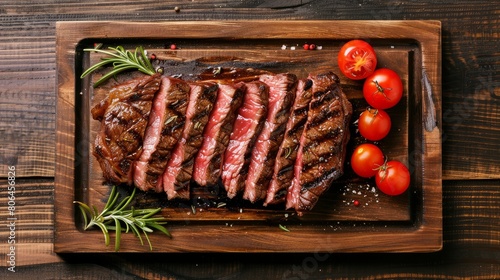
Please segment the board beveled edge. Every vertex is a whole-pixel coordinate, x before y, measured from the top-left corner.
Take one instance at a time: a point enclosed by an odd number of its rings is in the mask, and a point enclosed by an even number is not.
[[[56,22],[57,107],[56,130],[55,226],[54,249],[56,253],[95,252],[112,252],[112,246],[106,248],[102,243],[102,234],[98,232],[79,232],[74,223],[73,191],[74,179],[74,153],[75,111],[74,88],[75,48],[79,41],[88,38],[109,38],[110,34],[123,38],[158,38],[158,36],[148,32],[138,37],[136,32],[130,32],[132,27],[158,32],[157,28],[173,31],[170,36],[193,38],[230,38],[234,39],[253,38],[316,38],[345,39],[354,38],[352,33],[333,34],[342,26],[354,28],[357,32],[355,37],[370,38],[367,27],[377,25],[381,31],[394,26],[418,30],[410,39],[416,40],[422,48],[422,63],[432,88],[432,101],[440,105],[435,107],[436,125],[432,130],[423,132],[426,170],[423,176],[423,211],[421,223],[398,233],[399,242],[389,243],[386,239],[391,237],[396,233],[387,231],[361,233],[353,236],[352,232],[336,232],[334,236],[306,230],[297,231],[277,242],[274,241],[275,235],[262,228],[246,227],[242,229],[208,228],[201,226],[195,231],[186,227],[176,228],[175,239],[166,241],[168,248],[154,249],[154,252],[432,252],[442,249],[442,189],[441,146],[441,23],[437,21],[235,21],[209,22],[162,22],[156,23],[134,22]],[[249,232],[258,236],[245,246],[234,247],[227,243],[219,244],[213,240],[203,238],[203,232],[209,230],[226,237],[238,239]],[[147,248],[136,244],[137,240],[127,236],[120,252],[148,252]],[[247,32],[252,27],[271,24],[280,26],[279,34],[268,29]],[[324,247],[302,242],[311,238],[331,240]],[[406,39],[396,33],[383,32],[378,34],[379,38],[389,38]],[[356,247],[356,242],[368,238],[374,241],[370,246]],[[207,32],[206,24],[226,28],[215,32]],[[296,31],[300,28],[316,31],[320,25],[322,31],[318,33],[300,33]],[[153,243],[162,241],[164,237],[155,235],[152,239]],[[194,238],[205,247],[191,246]],[[335,30],[323,27],[335,25]],[[96,247],[86,245],[95,243]]]

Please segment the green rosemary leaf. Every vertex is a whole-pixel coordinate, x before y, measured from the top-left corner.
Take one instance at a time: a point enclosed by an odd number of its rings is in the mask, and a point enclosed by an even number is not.
[[[280,224],[279,223],[279,228],[284,231],[289,232],[290,232],[290,230],[284,226]]]
[[[135,197],[136,189],[128,196],[123,199],[116,205],[119,195],[114,186],[107,201],[103,211],[99,213],[95,206],[89,206],[86,204],[78,201],[74,201],[82,213],[85,225],[83,229],[87,230],[95,226],[101,230],[104,236],[106,246],[110,245],[110,236],[109,232],[115,232],[115,251],[119,250],[121,242],[122,233],[132,232],[139,240],[142,246],[144,244],[142,235],[145,237],[152,251],[152,245],[148,234],[157,230],[171,237],[170,232],[162,225],[166,224],[166,218],[159,216],[154,216],[161,211],[161,208],[139,209],[135,209],[130,205]],[[129,205],[131,209],[126,209]]]
[[[143,244],[144,246],[144,243],[140,233],[136,226],[133,223],[131,226],[132,231],[134,234],[139,240],[142,246]]]
[[[134,188],[131,195],[125,198],[127,199],[123,200],[126,202],[120,207],[115,208],[118,210],[116,211],[121,211],[129,205],[132,201],[134,197],[136,192],[136,188]]]
[[[139,52],[141,53],[142,57],[142,59],[145,63],[146,68],[149,69],[154,69],[154,68],[151,63],[147,56],[146,55],[146,54],[142,46],[137,47],[139,48]]]
[[[108,209],[112,208],[112,207],[116,202],[116,201],[118,198],[117,192],[115,187],[113,187],[110,194],[107,202],[104,208],[104,209]]]
[[[150,240],[148,234],[144,230],[143,228],[143,233],[149,245],[150,250],[151,252],[153,248]]]
[[[169,237],[172,238],[172,237],[169,231],[164,227],[158,224],[149,224],[149,226],[162,232]]]
[[[115,218],[114,219],[114,220],[116,228],[115,233],[116,231],[115,240],[115,251],[119,251],[121,238],[121,233],[122,229],[121,228],[121,224],[119,220]]]
[[[105,245],[108,246],[109,246],[110,242],[110,237],[109,233],[107,229],[104,225],[105,224],[99,223],[95,223],[95,225],[99,227],[103,233],[105,240]]]
[[[88,206],[84,204],[80,203],[79,202],[78,206],[82,213],[82,214],[84,221],[85,226],[89,225],[88,224],[87,212],[85,211],[89,211],[90,215],[91,214],[90,212],[90,208],[88,208]],[[87,209],[89,210],[86,210]]]
[[[84,51],[91,52],[95,52],[108,55],[109,57],[102,58],[101,61],[95,64],[82,73],[81,78],[85,77],[96,70],[109,64],[113,65],[113,69],[104,75],[97,81],[94,83],[94,87],[98,86],[108,79],[124,71],[132,69],[136,69],[148,75],[154,75],[156,72],[145,52],[142,46],[137,47],[133,53],[120,46],[115,47],[117,48],[109,47],[109,51],[96,48],[92,49],[84,49]]]
[[[93,215],[96,216],[100,216],[98,211],[96,207],[94,206],[92,206],[93,212],[94,210]]]
[[[161,211],[161,208],[158,208],[154,209],[154,211],[150,211],[150,212],[145,214],[142,218],[143,220],[148,218],[156,214]]]

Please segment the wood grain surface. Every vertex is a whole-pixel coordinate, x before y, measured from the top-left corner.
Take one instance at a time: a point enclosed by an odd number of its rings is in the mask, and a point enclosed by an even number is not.
[[[218,252],[308,252],[314,250],[342,252],[421,251],[441,249],[441,169],[440,112],[426,107],[440,108],[440,23],[435,21],[233,21],[184,22],[144,23],[112,22],[62,22],[57,24],[57,44],[58,102],[56,138],[56,252],[100,252],[104,250],[97,242],[101,237],[100,233],[81,232],[75,222],[73,200],[77,197],[87,198],[84,202],[102,207],[102,194],[109,193],[109,187],[102,184],[102,171],[92,154],[95,135],[100,129],[99,122],[90,120],[90,108],[98,104],[116,82],[112,81],[96,89],[91,89],[93,81],[87,80],[80,84],[74,80],[79,76],[78,65],[88,65],[89,53],[77,53],[83,48],[105,39],[108,45],[148,43],[147,50],[162,58],[158,63],[166,65],[165,71],[185,77],[198,74],[210,66],[250,67],[279,73],[290,72],[304,79],[311,71],[340,71],[332,59],[346,39],[361,37],[372,41],[378,55],[379,66],[392,68],[399,73],[407,90],[400,105],[388,111],[394,119],[395,132],[380,146],[390,158],[400,160],[412,168],[413,180],[412,191],[401,200],[377,194],[377,203],[370,204],[360,198],[366,211],[353,214],[349,201],[356,199],[340,194],[348,190],[327,192],[314,210],[295,220],[293,212],[250,205],[239,206],[242,211],[234,211],[229,207],[201,209],[197,215],[190,215],[189,208],[174,205],[163,209],[162,214],[169,219],[174,237],[171,242],[158,235],[151,235],[153,243],[169,242],[168,246],[157,246],[154,251],[167,252],[197,251]],[[342,77],[341,82],[358,115],[367,106],[362,97],[361,82],[353,82]],[[314,40],[323,47],[321,51],[281,50],[282,45],[303,44],[304,40]],[[346,225],[339,231],[338,223],[363,221],[366,226],[358,225],[355,230]],[[176,51],[165,51],[164,43],[174,39],[180,49]],[[286,236],[278,229],[278,223],[294,228],[294,234]],[[368,193],[364,183],[351,182],[351,188]],[[383,222],[406,222],[408,226],[375,226]],[[139,246],[125,247],[121,251],[144,252],[144,247]],[[423,72],[430,87],[427,92],[422,86]],[[90,54],[91,65],[102,56]],[[354,241],[338,244],[324,239]],[[376,33],[365,32],[373,26],[377,26]],[[127,79],[127,75],[117,76],[118,81]],[[93,241],[82,244],[82,237]],[[394,242],[393,235],[399,236],[400,241]],[[198,240],[197,245],[190,242],[193,238]],[[354,130],[350,139],[356,140]],[[162,200],[161,196],[148,201]],[[283,218],[286,213],[291,219]]]
[[[0,146],[0,205],[7,205],[8,166],[16,166],[16,193],[18,222],[16,232],[18,255],[16,273],[7,272],[7,242],[0,244],[0,278],[13,279],[331,279],[378,279],[382,278],[427,279],[497,279],[500,274],[499,216],[500,160],[498,156],[500,86],[498,40],[499,34],[498,1],[385,1],[329,1],[325,0],[301,1],[260,0],[238,1],[221,0],[177,1],[2,1],[0,5],[0,134],[3,140]],[[429,254],[201,254],[180,255],[176,254],[134,255],[97,254],[87,255],[58,254],[53,253],[54,211],[56,62],[55,21],[120,20],[124,21],[203,20],[414,20],[429,19],[442,21],[442,118],[443,202],[443,250]],[[0,238],[7,241],[8,235],[6,206],[0,206]],[[178,5],[179,13],[173,10]]]

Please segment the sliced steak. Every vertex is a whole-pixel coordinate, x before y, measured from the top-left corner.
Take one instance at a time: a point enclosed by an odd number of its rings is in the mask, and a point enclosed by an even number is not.
[[[252,155],[246,180],[243,198],[253,202],[266,198],[266,195],[268,186],[273,174],[275,159],[278,153],[279,147],[283,139],[287,122],[290,114],[291,107],[294,101],[297,82],[297,78],[294,74],[284,73],[286,74],[268,75],[261,75],[260,81],[266,83],[269,87],[269,107],[263,130],[259,135],[252,151]]]
[[[242,82],[235,84],[219,84],[219,90],[215,106],[210,115],[208,123],[204,131],[204,137],[202,145],[195,160],[194,167],[193,178],[200,186],[215,185],[221,175],[223,155],[229,142],[229,139],[238,110],[242,103],[245,90],[245,84]]]
[[[161,75],[152,76],[143,76],[126,82],[115,87],[111,90],[106,98],[92,108],[91,111],[93,118],[101,121],[101,126],[95,140],[95,145],[93,153],[100,165],[106,181],[115,184],[119,184],[123,183],[132,184],[133,173],[132,168],[134,162],[142,152],[143,139],[149,117],[153,99],[160,87]]]
[[[267,191],[267,196],[264,204],[277,204],[285,201],[288,188],[291,184],[294,172],[293,168],[299,147],[300,138],[307,120],[309,106],[312,96],[312,80],[308,79],[304,80],[299,80],[297,87],[295,99],[290,116],[287,123],[285,135],[277,154],[273,176]]]
[[[244,189],[246,176],[253,146],[257,137],[263,128],[265,119],[267,115],[269,89],[267,85],[258,81],[246,83],[246,91],[244,97],[243,105],[239,108],[237,117],[235,121],[233,130],[231,133],[229,143],[224,155],[223,166],[221,175],[223,184],[227,192],[227,197],[232,198]]]
[[[352,106],[341,89],[338,76],[329,72],[322,74],[308,76],[313,82],[313,98],[310,103],[307,122],[301,137],[299,150],[294,168],[295,172],[293,182],[287,194],[287,208],[293,208],[300,214],[304,211],[310,210],[317,202],[320,195],[324,193],[330,186],[332,182],[343,174],[343,169],[347,143],[349,139],[349,124],[352,113]]]
[[[160,89],[154,100],[146,131],[145,133],[142,152],[139,158],[135,163],[134,172],[134,182],[135,186],[144,191],[153,190],[160,193],[163,189],[161,182],[158,182],[164,171],[172,150],[180,137],[184,126],[187,103],[190,88],[188,84],[181,80],[169,77],[163,77]]]
[[[218,84],[210,82],[189,83],[191,88],[184,127],[181,138],[173,150],[171,157],[163,174],[163,188],[167,195],[168,199],[180,198],[183,199],[189,199],[190,191],[189,187],[192,176],[195,157],[202,144],[203,138],[203,131],[207,123],[217,97]]]

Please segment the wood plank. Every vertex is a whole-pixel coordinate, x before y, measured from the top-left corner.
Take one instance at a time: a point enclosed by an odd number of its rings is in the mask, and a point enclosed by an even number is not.
[[[361,37],[372,36],[373,43],[380,52],[381,64],[401,71],[408,92],[401,107],[403,113],[397,118],[401,142],[394,148],[388,149],[386,154],[412,165],[414,188],[400,200],[378,198],[382,206],[386,203],[392,207],[381,207],[373,212],[369,210],[360,218],[353,217],[349,211],[334,213],[327,200],[324,205],[289,226],[294,228],[294,236],[284,236],[275,241],[277,225],[263,229],[262,222],[282,219],[284,212],[249,208],[235,213],[222,209],[208,210],[196,216],[186,215],[186,211],[178,208],[165,207],[163,214],[170,218],[176,237],[170,246],[154,249],[160,251],[290,251],[310,251],[315,249],[303,241],[313,238],[339,238],[353,241],[342,245],[331,245],[330,249],[336,251],[428,251],[440,248],[441,225],[441,158],[439,118],[441,114],[430,105],[440,104],[439,22],[349,22],[345,21],[325,22],[312,21],[288,22],[249,21],[245,22],[169,22],[161,23],[91,22],[81,23],[73,22],[59,23],[57,40],[58,50],[59,96],[58,117],[57,144],[56,204],[58,208],[56,240],[56,252],[97,250],[90,242],[83,245],[78,241],[84,236],[95,238],[97,233],[83,233],[77,230],[74,220],[73,191],[87,203],[103,204],[102,194],[109,192],[109,188],[101,184],[100,171],[90,154],[93,134],[98,130],[98,123],[74,122],[88,118],[90,103],[98,101],[87,82],[76,88],[78,94],[74,93],[75,61],[86,55],[74,53],[85,45],[77,47],[77,43],[92,44],[99,38],[119,37],[125,45],[128,40],[157,40],[157,44],[174,37],[182,47],[175,53],[177,60],[188,63],[194,58],[217,57],[217,51],[211,52],[216,45],[225,52],[223,57],[236,57],[235,61],[245,64],[251,62],[258,66],[275,65],[271,70],[296,72],[301,77],[308,68],[320,70],[338,66],[331,59],[345,40],[352,38],[352,32],[342,32],[342,26],[349,26]],[[297,60],[296,51],[280,49],[284,42],[301,45],[306,40],[316,40],[325,45],[325,51],[307,52],[304,61]],[[329,235],[337,230],[336,222],[356,225],[355,221],[366,221],[361,234],[352,234],[350,230]],[[348,92],[361,97],[361,83],[352,84],[342,77]],[[74,143],[88,143],[89,152],[76,155]],[[143,251],[142,247],[136,245],[123,246],[123,251]],[[407,226],[383,227],[384,222],[406,223]],[[388,237],[397,232],[402,242],[389,242]],[[377,33],[367,33],[366,26],[379,25]],[[189,246],[194,235],[203,246]],[[419,82],[423,77],[429,86],[424,89]],[[159,38],[155,35],[168,32],[168,37]],[[75,159],[78,164],[75,172],[72,165]],[[349,202],[338,206],[349,209]],[[367,239],[366,235],[379,237],[379,239]],[[105,91],[109,84],[95,92]],[[221,235],[227,236],[223,241],[217,238]],[[268,26],[265,30],[258,28],[264,24]],[[256,49],[262,56],[255,56]],[[91,37],[93,41],[81,41]],[[155,42],[150,42],[153,51]],[[167,51],[162,56],[173,54]],[[74,175],[79,178],[76,185]],[[153,240],[162,237],[152,236]],[[418,237],[419,243],[413,242]]]
[[[4,210],[0,212],[0,233],[6,237],[5,242],[0,243],[0,251],[5,252],[0,259],[2,259],[2,266],[6,266],[7,255],[13,245],[15,249],[16,266],[20,267],[25,266],[38,264],[51,263],[62,261],[54,252],[53,248],[54,212],[53,196],[54,194],[54,186],[53,179],[27,179],[14,178],[15,185],[9,185],[6,179],[0,180],[0,193],[3,194],[0,198],[0,205],[5,205]],[[7,186],[14,186],[16,189],[11,189],[14,200],[9,198],[10,194]],[[11,236],[12,243],[8,243],[6,238]],[[14,207],[7,210],[7,205]],[[16,204],[9,203],[10,199]]]
[[[496,52],[498,23],[496,13],[496,3],[489,1],[446,1],[435,5],[452,9],[428,9],[413,1],[397,4],[354,1],[332,5],[327,1],[317,1],[299,7],[282,9],[256,8],[267,1],[246,1],[242,3],[231,1],[195,1],[180,4],[176,1],[149,2],[139,1],[126,1],[111,4],[118,13],[109,13],[106,4],[93,1],[67,1],[58,4],[37,2],[27,5],[22,1],[2,4],[1,10],[0,43],[0,73],[0,98],[4,100],[13,96],[14,100],[24,100],[19,93],[26,91],[35,95],[34,100],[52,98],[49,108],[34,110],[37,104],[21,101],[23,114],[35,114],[32,118],[16,118],[7,107],[0,105],[0,117],[4,120],[0,124],[0,134],[8,134],[10,139],[17,139],[21,145],[19,149],[10,145],[0,146],[0,159],[15,157],[19,166],[27,166],[19,169],[23,177],[36,176],[50,177],[54,175],[54,129],[47,121],[55,122],[55,79],[55,20],[144,20],[147,14],[147,21],[172,20],[266,19],[341,19],[345,20],[376,19],[382,20],[417,19],[441,19],[443,23],[443,59],[445,66],[443,73],[443,130],[445,142],[443,149],[443,179],[473,178],[500,178],[500,159],[491,152],[499,149],[499,143],[493,140],[500,137],[500,132],[494,128],[499,126],[499,120],[492,114],[498,110],[499,85],[498,58]],[[39,137],[26,131],[43,128],[42,137],[48,141],[35,146],[29,146]],[[36,158],[37,166],[33,166],[30,156],[21,156],[24,150]],[[481,141],[484,148],[478,149],[470,142]],[[180,14],[173,11],[175,6],[181,6]],[[479,131],[473,135],[468,131]],[[475,97],[482,101],[476,102]]]
[[[377,275],[381,278],[461,278],[494,279],[500,272],[498,261],[498,230],[496,226],[498,203],[496,190],[500,184],[499,180],[448,181],[454,179],[500,178],[498,151],[499,132],[494,129],[499,126],[497,117],[500,73],[498,71],[498,5],[496,1],[447,0],[433,3],[423,3],[416,1],[349,1],[332,3],[328,0],[316,0],[305,6],[277,10],[255,8],[266,1],[208,1],[121,1],[110,5],[103,1],[75,0],[54,2],[21,0],[1,3],[0,10],[0,75],[8,74],[0,81],[0,115],[5,108],[1,104],[11,92],[16,93],[21,88],[28,88],[40,95],[54,98],[55,62],[49,62],[51,75],[31,75],[30,62],[36,67],[43,67],[31,53],[44,52],[46,56],[55,57],[55,20],[196,20],[249,19],[314,19],[373,20],[440,19],[443,24],[442,44],[443,62],[443,164],[444,192],[444,247],[441,252],[430,254],[330,254],[326,261],[318,261],[317,269],[311,261],[322,255],[308,254],[255,254],[247,256],[240,254],[196,254],[187,256],[166,254],[149,256],[99,255],[64,255],[65,264],[21,266],[14,276],[0,271],[0,277],[30,279],[36,276],[41,279],[82,278],[98,279],[105,278],[135,279],[139,277],[151,279],[222,278],[341,278],[357,278],[370,279]],[[26,176],[54,176],[54,136],[53,129],[55,118],[54,114],[51,118],[52,128],[43,124],[41,128],[52,132],[43,134],[44,138],[53,139],[28,150],[26,144],[34,141],[37,136],[18,131],[14,138],[26,153],[17,160],[17,166],[29,166],[31,157],[37,156],[48,160],[39,161],[30,168],[21,168]],[[0,123],[0,136],[17,127],[37,128],[40,117],[36,114],[46,114],[41,110],[31,110],[32,103],[26,103],[24,112],[36,117],[15,118],[6,111]],[[0,162],[4,163],[4,153],[15,155],[16,146],[0,149]],[[476,97],[483,101],[473,110],[469,110]],[[41,51],[38,47],[42,41],[52,44]],[[17,61],[23,61],[24,70],[17,72]],[[175,4],[181,8],[181,13],[171,12]],[[1,176],[6,176],[5,165],[1,164]],[[55,100],[48,111],[55,112]]]
[[[138,277],[150,279],[223,278],[238,277],[243,280],[258,277],[274,278],[299,278],[306,275],[311,279],[334,277],[357,278],[368,278],[376,274],[383,278],[437,278],[445,275],[460,278],[472,278],[493,279],[500,271],[500,267],[496,257],[499,247],[498,241],[499,224],[492,222],[499,219],[497,210],[500,206],[498,189],[500,185],[499,180],[475,180],[471,181],[445,181],[443,191],[443,251],[429,254],[387,254],[346,254],[313,252],[301,254],[209,254],[205,253],[182,255],[184,254],[68,254],[54,255],[51,249],[52,243],[49,239],[33,243],[31,238],[20,238],[23,248],[19,254],[21,263],[18,267],[15,276],[28,280],[34,273],[42,278],[69,278],[85,274],[87,278],[119,275],[120,279],[128,277]],[[33,197],[37,188],[52,189],[54,185],[42,183],[38,180],[24,179],[19,183],[20,199]],[[39,232],[46,232],[45,223],[54,224],[53,218],[42,217],[30,222],[32,228]],[[30,203],[34,209],[44,206],[47,200],[34,198]],[[6,275],[4,261],[2,253],[2,269],[0,275]],[[6,235],[6,227],[0,226],[0,235]],[[18,234],[23,235],[24,227]],[[2,246],[1,251],[6,252]],[[3,215],[1,221],[5,220]]]

